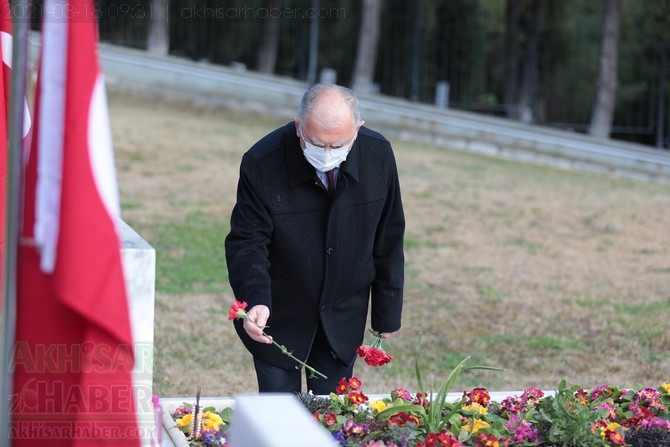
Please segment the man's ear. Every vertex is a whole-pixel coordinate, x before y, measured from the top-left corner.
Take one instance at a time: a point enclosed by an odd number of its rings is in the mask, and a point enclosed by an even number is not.
[[[297,117],[294,117],[293,121],[296,129],[296,136],[300,137],[299,122]]]

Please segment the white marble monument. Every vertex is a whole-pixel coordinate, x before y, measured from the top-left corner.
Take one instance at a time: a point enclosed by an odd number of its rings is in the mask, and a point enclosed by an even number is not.
[[[156,255],[154,249],[128,225],[120,220],[119,229],[122,245],[122,259],[129,303],[130,319],[134,342],[135,366],[133,377],[136,407],[139,428],[138,434],[143,446],[156,445],[158,433],[152,399],[153,391],[154,316],[155,302],[155,285]]]

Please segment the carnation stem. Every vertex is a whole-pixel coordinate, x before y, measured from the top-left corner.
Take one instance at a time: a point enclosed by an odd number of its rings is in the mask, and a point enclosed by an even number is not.
[[[260,326],[253,321],[249,319],[247,314],[245,313],[243,318],[247,319],[258,327],[262,330],[262,335],[270,339],[275,346],[279,348],[282,353],[286,355],[300,365],[310,372],[310,378],[317,377],[315,378],[321,377],[319,378],[328,379],[325,375],[294,356],[292,354],[285,346],[278,343],[271,337],[266,334],[263,330],[263,327]]]
[[[280,349],[282,353],[286,355],[302,366],[310,372],[310,377],[314,377],[319,376],[324,379],[327,379],[327,376],[326,376],[320,372],[299,359],[292,355],[284,345],[279,344],[272,339],[272,343]],[[267,336],[263,331],[263,335],[267,337]]]

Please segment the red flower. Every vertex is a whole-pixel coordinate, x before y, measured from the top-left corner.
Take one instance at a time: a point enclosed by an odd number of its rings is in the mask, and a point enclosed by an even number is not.
[[[365,355],[364,359],[367,364],[371,366],[382,366],[388,363],[392,360],[392,357],[382,350],[374,347],[370,347]]]
[[[624,436],[618,431],[616,430],[606,430],[604,435],[607,440],[611,443],[617,445],[624,445],[626,444]]]
[[[362,384],[361,380],[356,377],[351,377],[351,379],[349,381],[349,387],[353,390],[360,390]]]
[[[359,357],[363,358],[366,363],[371,366],[382,366],[392,361],[393,357],[386,353],[382,348],[382,342],[383,338],[381,334],[377,334],[374,341],[368,346],[363,345],[356,350]]]
[[[462,446],[458,439],[451,434],[446,432],[443,430],[438,433],[429,433],[426,437],[425,443],[426,447],[438,447],[442,446],[449,447],[458,447]]]
[[[412,404],[416,405],[420,405],[427,409],[428,408],[430,407],[430,401],[428,397],[427,393],[417,393],[414,400],[413,400]]]
[[[341,395],[345,394],[348,390],[349,389],[349,385],[348,380],[344,376],[338,383],[336,387],[335,392],[337,395]]]
[[[489,404],[490,400],[490,396],[488,391],[484,388],[474,388],[468,395],[470,402],[478,404],[485,407]]]
[[[250,319],[246,311],[248,303],[235,300],[231,306],[230,305],[228,318],[229,320],[242,319],[248,319],[251,323],[256,325],[261,331],[262,335],[267,337],[267,335],[264,331],[264,327],[260,326]],[[283,353],[310,372],[310,377],[320,377],[326,379],[327,377],[323,374],[307,364],[293,355],[289,349],[272,339],[271,342]]]
[[[230,320],[241,318],[245,318],[247,314],[245,311],[248,306],[246,302],[241,302],[236,299],[230,307],[228,318]]]
[[[362,346],[358,348],[358,355],[364,359],[365,363],[371,366],[382,366],[392,361],[392,356],[389,355],[384,351],[375,347],[368,347]]]
[[[419,427],[420,421],[416,415],[410,413],[402,412],[398,412],[389,418],[388,425],[396,425],[401,427],[408,423],[412,423]]]
[[[336,424],[337,422],[337,416],[333,413],[332,412],[326,414],[324,420],[326,426],[332,426]]]
[[[353,392],[348,394],[348,397],[351,402],[355,404],[362,404],[368,401],[368,397],[362,393],[359,393]]]
[[[477,447],[500,447],[500,441],[495,435],[491,434],[486,434],[482,433],[477,437],[476,442]]]

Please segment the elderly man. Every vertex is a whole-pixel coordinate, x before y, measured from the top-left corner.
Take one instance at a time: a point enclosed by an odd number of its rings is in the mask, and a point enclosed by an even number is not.
[[[369,308],[371,329],[385,336],[400,329],[403,300],[404,262],[403,242],[405,222],[396,163],[390,143],[382,135],[365,127],[354,92],[341,86],[319,84],[310,88],[302,97],[297,116],[293,121],[267,135],[251,147],[242,158],[236,203],[231,216],[231,229],[225,244],[230,283],[237,299],[249,303],[248,319],[235,321],[236,331],[253,358],[260,392],[300,392],[302,386],[301,367],[271,344],[271,337],[328,378],[306,377],[307,388],[315,394],[327,394],[334,391],[339,380],[352,377],[357,348],[363,343]]]

